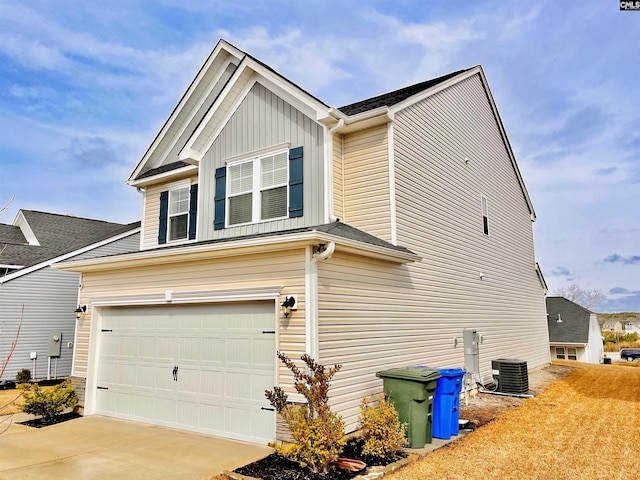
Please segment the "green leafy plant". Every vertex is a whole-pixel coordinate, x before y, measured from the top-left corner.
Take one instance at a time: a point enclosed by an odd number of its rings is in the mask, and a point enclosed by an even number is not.
[[[338,459],[346,441],[344,437],[344,423],[339,415],[332,412],[328,403],[330,380],[342,366],[336,365],[327,369],[305,354],[301,358],[310,373],[305,373],[285,354],[278,352],[278,357],[294,375],[294,384],[296,391],[305,397],[307,404],[293,405],[288,402],[288,396],[281,387],[276,386],[273,390],[266,390],[265,395],[271,404],[282,417],[290,430],[293,442],[285,446],[276,444],[271,444],[281,455],[310,469],[315,473],[327,473]]]
[[[78,403],[78,397],[68,378],[66,381],[51,388],[43,388],[36,384],[21,384],[17,386],[23,391],[23,403],[22,408],[23,412],[40,416],[46,422],[50,422],[66,409],[75,407]]]
[[[392,402],[385,398],[384,394],[380,394],[374,398],[374,404],[369,397],[363,398],[360,408],[359,425],[364,442],[362,454],[382,458],[401,450],[407,443],[405,436],[407,425],[400,422],[397,411],[396,411]]]
[[[16,375],[16,382],[20,383],[24,383],[30,381],[31,379],[31,373],[29,369],[26,368],[22,368],[24,369],[19,370]]]

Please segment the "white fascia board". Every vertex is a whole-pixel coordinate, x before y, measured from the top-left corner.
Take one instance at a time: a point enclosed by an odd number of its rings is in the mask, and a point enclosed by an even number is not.
[[[323,120],[330,116],[331,107],[323,103],[273,71],[266,68],[261,64],[248,56],[247,61],[248,67],[275,86],[280,93],[289,98],[283,98],[286,102],[290,98],[290,103],[298,108],[296,104],[300,105],[309,112],[308,114],[302,110],[308,116],[317,121]]]
[[[390,109],[393,113],[400,111],[431,96],[481,72],[481,68],[479,65],[446,80],[434,86],[424,90],[392,106]]]
[[[346,116],[337,110],[332,109],[331,115],[335,115],[344,120],[344,125],[335,132],[336,133],[345,134],[384,124],[393,120],[393,115],[389,108],[384,106],[373,109],[351,116]]]
[[[212,120],[214,115],[220,108],[239,80],[247,69],[247,56],[240,61],[237,68],[208,111],[181,151],[179,153],[179,159],[183,161],[195,162],[199,162],[210,146],[211,142],[207,142],[206,146],[201,150],[192,147],[199,138]],[[239,104],[236,99],[229,111],[234,112]],[[229,112],[225,112],[225,119],[222,123],[226,123],[227,119],[230,118]],[[239,97],[244,98],[246,90],[246,85]],[[219,132],[219,125],[216,131]]]
[[[513,151],[511,146],[493,96],[491,92],[490,88],[482,67],[478,66],[477,68],[493,112],[507,151],[517,178],[520,185],[528,207],[529,208],[531,221],[535,222],[537,218],[531,199],[529,195],[520,171]]]
[[[128,180],[132,181],[137,177],[149,158],[152,156],[160,141],[167,132],[176,116],[182,110],[195,89],[203,78],[210,67],[223,50],[229,54],[234,56],[240,60],[245,54],[223,40],[219,40],[214,48],[207,58],[187,89],[174,109],[163,125],[150,146],[130,176]]]
[[[13,225],[20,228],[22,233],[30,246],[40,246],[36,236],[28,223],[22,211],[23,210],[19,210],[14,220]]]
[[[81,272],[109,270],[156,264],[160,259],[163,264],[172,263],[179,263],[217,257],[228,257],[288,250],[324,243],[335,242],[338,246],[338,250],[381,259],[397,263],[407,263],[419,261],[421,257],[411,253],[398,251],[384,247],[373,245],[318,231],[309,231],[280,236],[279,235],[196,245],[173,248],[166,247],[150,250],[100,258],[66,262],[62,264],[56,264],[55,268],[66,271],[76,271]]]
[[[500,116],[492,94],[482,67],[478,65],[417,94],[391,107],[390,111],[394,114],[441,91],[442,91],[475,75],[479,75],[495,118],[499,130],[504,142],[507,152],[526,201],[531,217],[531,221],[535,223],[536,217],[534,208],[522,177]]]
[[[321,123],[331,117],[330,112],[331,108],[325,105],[249,57],[245,57],[240,64],[218,98],[182,150],[179,155],[180,160],[185,161],[199,162],[208,150],[234,113],[256,83],[259,83],[310,118]],[[224,112],[224,117],[216,127],[200,151],[192,147],[194,143],[208,126],[214,115],[233,89],[236,83],[247,70],[254,73],[227,112]]]
[[[49,266],[57,269],[57,263],[62,262],[73,257],[103,246],[113,242],[128,237],[141,231],[140,227],[128,231],[82,248],[66,254],[48,260],[0,278],[0,284],[1,284],[27,274]]]
[[[24,268],[24,265],[3,264],[0,264],[0,268],[17,269]]]
[[[182,176],[191,173],[198,172],[198,165],[190,165],[183,167],[177,169],[165,172],[155,175],[132,181],[128,181],[127,184],[134,187],[144,187],[161,182],[165,182],[170,180],[175,177]]]

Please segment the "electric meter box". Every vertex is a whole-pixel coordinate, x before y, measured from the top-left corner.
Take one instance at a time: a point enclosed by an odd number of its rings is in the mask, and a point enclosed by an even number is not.
[[[62,333],[59,331],[50,333],[49,343],[48,356],[51,357],[59,357],[61,352],[62,337]]]

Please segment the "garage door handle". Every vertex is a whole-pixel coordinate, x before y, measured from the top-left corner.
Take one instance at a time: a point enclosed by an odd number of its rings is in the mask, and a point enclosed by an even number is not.
[[[271,331],[270,331],[265,330],[261,332],[264,334],[275,334],[275,330]]]
[[[173,381],[177,381],[178,379],[178,372],[179,368],[176,364],[173,369]]]
[[[261,410],[270,411],[274,411],[275,409],[273,408],[261,407]]]

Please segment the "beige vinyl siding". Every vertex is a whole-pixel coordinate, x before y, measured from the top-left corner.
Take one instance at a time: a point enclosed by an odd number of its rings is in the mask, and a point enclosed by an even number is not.
[[[175,117],[171,124],[167,126],[167,130],[158,137],[158,142],[147,164],[147,170],[165,164],[171,163],[179,160],[175,154],[175,148],[171,147],[179,137],[183,129],[188,125],[192,127],[198,124],[206,113],[209,107],[228,79],[228,76],[224,75],[219,80],[206,99],[205,104],[209,105],[198,110],[198,116],[189,121],[190,116],[197,106],[207,94],[207,89],[209,88],[222,67],[229,57],[224,51],[211,64],[202,78],[196,85],[194,90]],[[194,131],[187,128],[187,132],[189,135]],[[179,149],[184,145],[178,145]]]
[[[161,184],[153,185],[146,188],[144,193],[145,197],[145,209],[143,217],[143,226],[142,231],[144,235],[142,249],[154,248],[158,246],[159,223],[160,207],[160,192],[167,190],[167,185],[163,183]],[[190,179],[191,183],[197,183],[197,177],[193,175]],[[180,178],[171,178],[170,184],[180,180]]]
[[[333,170],[332,174],[333,182],[334,208],[334,215],[344,221],[344,173],[343,150],[342,146],[343,142],[343,136],[335,134],[333,138]]]
[[[278,286],[282,287],[281,295],[298,295],[298,309],[287,320],[278,314],[278,349],[297,358],[305,351],[305,300],[304,296],[305,260],[304,249],[296,251],[214,259],[207,261],[176,263],[163,263],[153,266],[84,274],[81,302],[89,306],[88,312],[78,323],[75,370],[74,375],[82,377],[86,376],[87,368],[91,313],[91,303],[98,298],[119,297],[124,300],[129,295],[155,294],[162,298],[167,289],[173,290],[176,295],[187,292],[206,292],[211,293],[217,290],[226,291],[232,289],[247,289]],[[290,389],[290,379],[284,367],[279,366],[279,374],[282,378],[281,383]]]
[[[415,297],[425,299],[420,313],[426,321],[449,325],[448,337],[460,336],[464,327],[477,328],[486,341],[481,347],[481,367],[485,380],[489,374],[489,360],[498,357],[526,359],[531,369],[549,362],[544,293],[537,277],[530,212],[479,75],[476,75],[396,114],[394,144],[398,232],[398,243],[423,256],[422,262],[410,267]],[[482,194],[489,200],[489,236],[483,234],[481,201]],[[462,353],[459,348],[453,356],[461,365]]]
[[[343,367],[332,384],[332,403],[344,417],[348,431],[355,428],[361,397],[381,391],[382,383],[374,374],[378,371],[394,367],[424,364],[436,367],[464,367],[463,328],[476,328],[484,338],[480,351],[481,377],[487,383],[491,378],[491,360],[504,357],[525,359],[530,370],[550,362],[544,294],[536,272],[530,213],[479,78],[472,78],[395,114],[394,145],[398,230],[398,243],[424,258],[419,262],[402,265],[338,254],[319,265],[319,325],[320,361],[326,365],[342,363]],[[489,199],[490,236],[482,234],[481,194]],[[453,337],[460,339],[456,348]]]
[[[203,158],[200,166],[201,182],[200,199],[206,199],[199,204],[200,211],[199,230],[202,240],[277,231],[323,223],[324,214],[323,175],[324,164],[323,149],[324,134],[322,125],[309,118],[257,82],[248,93]],[[224,166],[227,159],[285,143],[292,148],[302,146],[304,158],[304,215],[298,218],[269,221],[250,225],[233,227],[222,230],[214,231],[213,226],[214,215],[215,169]]]
[[[391,242],[389,173],[388,152],[388,130],[386,124],[362,131],[346,135],[343,140],[344,184],[344,205],[343,222],[386,240]]]

